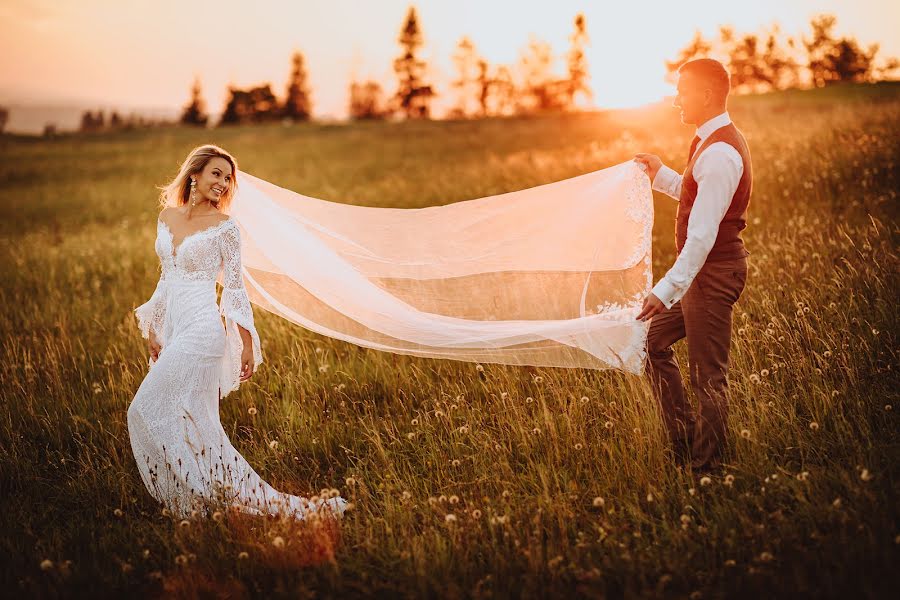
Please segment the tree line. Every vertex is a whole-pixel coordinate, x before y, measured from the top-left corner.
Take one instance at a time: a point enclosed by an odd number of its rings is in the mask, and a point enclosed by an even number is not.
[[[808,87],[820,87],[842,82],[869,82],[890,78],[900,66],[896,56],[879,61],[879,43],[864,48],[855,38],[835,35],[836,17],[827,13],[812,17],[808,34],[784,37],[777,23],[760,32],[738,32],[729,26],[720,26],[716,36],[706,39],[698,30],[673,60],[664,61],[670,81],[685,61],[706,56],[720,59],[730,70],[733,90],[739,94]],[[557,57],[550,44],[532,35],[513,64],[491,64],[478,51],[474,41],[466,35],[459,39],[452,56],[454,75],[447,90],[453,101],[445,117],[458,119],[573,111],[592,107],[593,97],[585,48],[590,44],[585,17],[581,12],[573,20],[568,49],[563,55],[566,70],[561,77],[554,70]],[[416,7],[409,6],[396,39],[400,49],[392,64],[397,86],[390,94],[375,80],[351,80],[348,91],[348,115],[353,120],[398,118],[432,119],[432,103],[440,92],[428,77],[428,65],[420,54],[425,39]],[[269,82],[243,89],[230,85],[224,108],[216,126],[258,123],[277,120],[306,121],[312,119],[312,98],[304,54],[295,50],[290,59],[290,68],[283,99],[278,99]],[[113,110],[108,119],[102,111],[83,111],[79,130],[87,132],[178,125],[210,126],[210,122],[199,78],[190,87],[190,98],[176,120],[143,117],[134,113],[124,116]],[[0,133],[9,113],[0,106]],[[48,122],[44,135],[55,134],[55,125]]]
[[[717,36],[707,39],[696,31],[693,38],[672,61],[665,61],[668,74],[672,80],[678,68],[689,60],[702,57],[716,58],[729,67],[733,91],[737,93],[754,93],[795,88],[822,87],[842,82],[866,83],[890,78],[900,67],[900,61],[894,56],[878,62],[879,44],[872,44],[864,49],[855,38],[836,36],[834,32],[837,22],[836,16],[829,14],[821,14],[811,18],[810,31],[807,35],[784,37],[778,25],[774,24],[761,33],[739,33],[729,26],[719,26]]]

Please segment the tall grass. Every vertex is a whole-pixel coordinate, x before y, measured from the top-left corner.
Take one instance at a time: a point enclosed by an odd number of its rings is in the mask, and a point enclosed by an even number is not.
[[[735,99],[729,112],[750,141],[755,177],[746,242],[752,254],[746,290],[736,306],[731,357],[728,467],[725,473],[700,486],[676,469],[667,455],[660,415],[644,379],[618,372],[510,367],[421,359],[372,351],[314,335],[259,309],[255,312],[267,363],[221,407],[222,422],[235,445],[272,485],[293,493],[314,494],[337,487],[355,506],[339,524],[305,525],[226,514],[178,522],[162,512],[141,484],[128,441],[125,412],[146,371],[146,350],[130,310],[148,298],[159,275],[153,244],[156,190],[193,146],[210,141],[232,150],[243,170],[310,196],[372,206],[419,207],[516,190],[611,166],[640,151],[658,153],[670,167],[682,169],[692,131],[666,109],[523,120],[241,128],[210,132],[176,129],[42,140],[0,137],[0,304],[0,493],[0,585],[8,595],[298,596],[312,593],[399,596],[557,596],[571,590],[591,597],[882,597],[896,587],[900,540],[898,517],[897,209],[900,103],[897,87]],[[673,262],[675,201],[657,196],[653,267],[658,279]],[[675,354],[685,371],[688,351],[681,342]]]

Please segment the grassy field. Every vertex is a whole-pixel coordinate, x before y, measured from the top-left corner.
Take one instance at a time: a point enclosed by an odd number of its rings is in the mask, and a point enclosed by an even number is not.
[[[125,412],[146,371],[147,352],[131,310],[149,298],[159,276],[153,245],[157,190],[193,146],[211,141],[232,151],[245,171],[310,196],[372,206],[419,207],[516,190],[612,166],[640,151],[658,153],[672,168],[683,168],[692,131],[668,108],[574,116],[465,122],[247,127],[210,132],[175,129],[41,140],[0,136],[0,353],[0,595],[15,597],[212,597],[346,595],[481,597],[558,597],[568,591],[595,598],[886,597],[899,585],[900,536],[898,434],[898,158],[900,154],[900,85],[881,85],[735,99],[729,111],[750,142],[755,180],[745,240],[751,254],[747,287],[734,312],[728,474],[696,488],[667,458],[660,415],[642,378],[616,372],[522,368],[429,360],[379,353],[317,336],[258,309],[256,318],[267,363],[222,405],[221,421],[239,450],[275,487],[304,495],[335,487],[356,506],[338,526],[297,525],[273,519],[174,520],[163,514],[140,482],[128,440]],[[675,201],[657,194],[653,268],[658,279],[673,262]],[[684,371],[688,352],[682,342],[676,352]]]

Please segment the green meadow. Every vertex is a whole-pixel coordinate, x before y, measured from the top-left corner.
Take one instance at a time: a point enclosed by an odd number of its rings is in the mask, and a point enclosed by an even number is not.
[[[129,442],[125,412],[147,370],[147,350],[131,311],[150,297],[160,273],[153,246],[159,191],[193,146],[214,142],[236,155],[239,169],[311,197],[369,206],[420,208],[531,187],[611,166],[649,151],[680,172],[694,131],[668,106],[577,115],[439,122],[273,125],[204,131],[172,128],[42,139],[0,135],[0,499],[0,590],[10,597],[276,597],[349,596],[414,597],[771,598],[881,598],[900,585],[898,309],[898,186],[900,182],[900,84],[883,84],[733,98],[728,111],[749,140],[755,176],[745,241],[750,253],[747,286],[735,309],[731,357],[728,468],[703,486],[676,469],[667,451],[660,413],[643,378],[619,372],[482,365],[385,354],[322,337],[257,308],[255,314],[266,360],[254,377],[221,403],[221,421],[235,445],[262,476],[279,489],[308,496],[336,487],[354,506],[339,523],[296,523],[229,513],[178,521],[164,513],[141,483]],[[673,263],[675,201],[657,192],[654,231],[654,281]],[[676,352],[687,382],[687,347],[680,342]]]

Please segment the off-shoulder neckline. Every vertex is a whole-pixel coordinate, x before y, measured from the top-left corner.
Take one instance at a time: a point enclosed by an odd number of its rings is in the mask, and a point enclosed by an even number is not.
[[[215,230],[229,223],[234,223],[233,219],[229,217],[213,225],[189,234],[182,239],[176,247],[174,241],[174,235],[171,229],[167,223],[158,217],[158,223],[164,227],[169,236],[173,258],[177,256],[178,251],[184,244],[187,240],[198,235]]]

